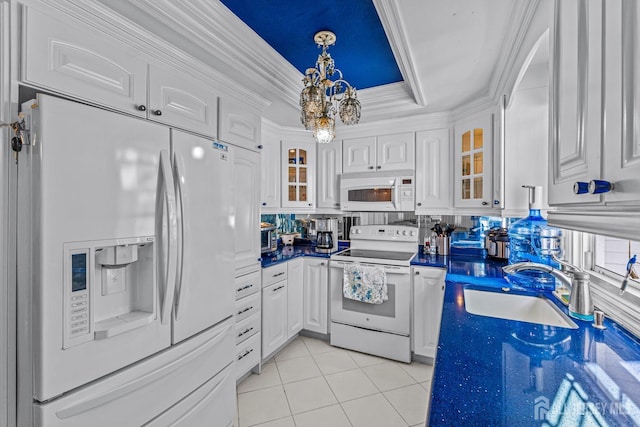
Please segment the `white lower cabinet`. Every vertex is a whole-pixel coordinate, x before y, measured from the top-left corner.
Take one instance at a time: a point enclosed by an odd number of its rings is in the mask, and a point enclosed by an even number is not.
[[[288,336],[287,301],[287,281],[286,279],[263,288],[262,295],[262,317],[263,321],[262,330],[262,355],[264,359],[276,351],[280,346],[286,342]]]
[[[414,292],[413,307],[413,318],[412,347],[415,355],[433,358],[435,358],[438,343],[445,285],[446,269],[430,267],[413,267],[413,288]]]
[[[323,334],[328,334],[328,260],[316,258],[304,258],[304,265],[303,296],[303,329]]]
[[[251,370],[257,367],[257,371],[260,371],[261,355],[260,339],[261,323],[261,272],[258,270],[247,274],[236,277],[234,285],[236,290],[235,335],[237,362],[235,366],[235,376],[236,380],[242,377]]]
[[[287,262],[288,275],[287,280],[287,339],[291,338],[303,329],[303,258],[297,258]]]

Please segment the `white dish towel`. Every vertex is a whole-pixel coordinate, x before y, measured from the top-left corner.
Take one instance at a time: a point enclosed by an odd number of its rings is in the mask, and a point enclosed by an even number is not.
[[[381,304],[388,299],[387,280],[384,268],[372,266],[366,266],[356,263],[350,263],[344,265],[343,286],[343,295],[347,298],[373,304]]]

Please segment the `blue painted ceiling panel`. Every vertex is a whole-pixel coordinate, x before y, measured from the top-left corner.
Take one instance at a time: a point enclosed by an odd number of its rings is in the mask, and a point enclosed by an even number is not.
[[[302,73],[308,68],[314,67],[318,55],[321,51],[312,39],[315,33],[322,30],[331,30],[337,35],[337,43],[328,50],[343,75],[344,79],[359,90],[402,81],[402,77],[374,6],[371,0],[354,0],[342,1],[316,0],[312,2],[302,2],[298,0],[220,0],[228,8],[296,68]]]

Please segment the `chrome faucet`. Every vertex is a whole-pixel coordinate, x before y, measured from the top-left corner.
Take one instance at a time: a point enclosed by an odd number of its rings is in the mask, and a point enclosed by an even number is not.
[[[523,262],[513,264],[503,267],[503,271],[507,274],[526,270],[535,270],[549,273],[570,289],[569,304],[569,312],[572,317],[582,320],[592,320],[594,308],[592,299],[590,293],[590,275],[583,270],[565,261],[553,256],[554,260],[558,262],[561,266],[561,270],[556,269],[548,265],[530,262]]]

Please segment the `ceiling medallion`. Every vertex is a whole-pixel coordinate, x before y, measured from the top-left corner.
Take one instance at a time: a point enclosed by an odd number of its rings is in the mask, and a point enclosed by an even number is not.
[[[318,57],[315,68],[308,68],[303,79],[304,87],[300,95],[301,121],[307,130],[313,130],[314,136],[318,143],[330,143],[335,137],[335,116],[338,112],[342,123],[349,125],[357,124],[360,119],[361,105],[357,98],[356,89],[343,79],[341,71],[335,67],[334,61],[327,52],[328,47],[335,44],[336,36],[332,31],[320,31],[314,35],[314,40],[318,46],[322,48],[322,52]]]

